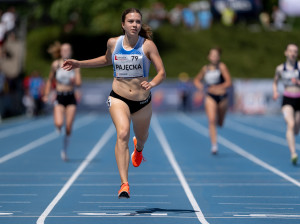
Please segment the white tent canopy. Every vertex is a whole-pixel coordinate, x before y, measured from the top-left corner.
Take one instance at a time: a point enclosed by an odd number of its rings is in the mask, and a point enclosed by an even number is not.
[[[300,16],[300,0],[279,0],[279,4],[280,8],[283,12],[289,16]]]

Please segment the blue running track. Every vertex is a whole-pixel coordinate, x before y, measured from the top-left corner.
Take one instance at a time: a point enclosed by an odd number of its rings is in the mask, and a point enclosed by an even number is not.
[[[117,194],[120,184],[119,176],[114,154],[116,135],[114,127],[108,114],[82,114],[77,115],[69,149],[70,162],[65,163],[60,158],[63,136],[55,132],[51,116],[35,119],[19,119],[4,121],[0,126],[0,224],[7,224],[82,224],[92,224],[96,223],[113,224],[127,223],[134,224],[200,224],[270,224],[300,224],[300,166],[291,165],[289,152],[285,138],[285,125],[281,115],[261,116],[250,116],[229,114],[224,128],[218,130],[219,155],[214,156],[210,154],[210,143],[208,134],[206,117],[200,113],[184,114],[178,113],[154,114],[151,125],[149,138],[144,151],[145,161],[136,169],[130,163],[129,178],[131,199],[118,199]],[[296,148],[300,151],[300,140],[296,138],[297,143]],[[130,153],[133,149],[133,143],[130,141]]]

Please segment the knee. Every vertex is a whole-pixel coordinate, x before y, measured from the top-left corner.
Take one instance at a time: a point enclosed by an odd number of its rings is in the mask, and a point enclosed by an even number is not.
[[[287,125],[287,131],[291,131],[290,130],[294,131],[295,125],[295,123],[293,122],[288,122]]]
[[[129,129],[125,128],[124,128],[120,130],[119,130],[117,134],[117,140],[120,142],[127,142],[128,144],[130,133]]]
[[[63,121],[55,121],[54,123],[56,124],[54,125],[60,129],[63,125]]]

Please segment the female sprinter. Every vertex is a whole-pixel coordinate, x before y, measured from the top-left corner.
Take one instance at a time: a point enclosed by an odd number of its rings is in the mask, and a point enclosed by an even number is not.
[[[56,60],[52,63],[51,68],[48,79],[46,83],[44,99],[45,102],[48,102],[48,97],[51,90],[51,85],[53,80],[55,80],[56,86],[56,99],[54,102],[54,122],[58,132],[60,133],[62,127],[65,119],[66,130],[63,142],[63,148],[61,151],[61,157],[64,161],[68,161],[67,154],[67,149],[72,129],[72,125],[75,117],[76,109],[76,103],[79,99],[80,95],[77,90],[75,94],[75,89],[81,85],[81,77],[79,67],[71,71],[67,71],[61,68],[63,61],[71,57],[72,51],[71,45],[67,43],[61,45],[60,52],[61,58]]]
[[[203,66],[199,73],[197,75],[194,80],[194,84],[199,91],[203,91],[204,87],[203,82],[207,85],[207,91],[205,101],[205,108],[209,123],[209,131],[212,145],[211,150],[212,154],[216,155],[218,151],[217,144],[217,136],[216,123],[220,126],[224,125],[223,124],[228,105],[227,88],[231,86],[231,77],[226,65],[220,61],[221,51],[219,48],[211,48],[208,55],[209,64]]]
[[[135,137],[133,138],[134,146],[134,151],[131,156],[133,166],[138,167],[143,159],[142,151],[148,136],[148,132],[152,111],[150,90],[161,83],[166,77],[164,66],[156,46],[151,39],[152,32],[148,26],[142,24],[142,13],[137,9],[131,8],[124,11],[122,15],[122,27],[124,35],[109,39],[107,43],[107,50],[105,55],[94,59],[82,61],[72,60],[65,61],[63,65],[64,69],[69,70],[82,67],[86,68],[107,66],[113,64],[114,78],[112,85],[112,90],[107,101],[111,117],[117,132],[117,141],[115,147],[115,154],[121,180],[121,187],[118,193],[119,198],[130,198],[128,179],[129,155],[128,145],[130,134],[130,123],[132,120]],[[154,64],[157,72],[156,76],[150,81],[148,81],[150,62]]]
[[[300,83],[299,79],[300,73],[300,64],[297,60],[298,54],[298,47],[294,44],[289,44],[285,50],[286,62],[277,66],[274,79],[273,86],[273,96],[274,100],[278,99],[279,95],[277,85],[278,87],[278,80],[281,78],[284,85],[284,89],[282,107],[282,111],[285,121],[287,125],[286,136],[289,148],[291,155],[291,161],[296,166],[298,158],[295,147],[295,135],[299,134],[300,124]]]

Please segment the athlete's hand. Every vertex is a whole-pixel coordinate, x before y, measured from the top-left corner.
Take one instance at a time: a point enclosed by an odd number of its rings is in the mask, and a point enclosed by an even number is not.
[[[292,78],[291,80],[293,84],[299,85],[300,83],[298,79],[296,78]]]
[[[69,71],[73,69],[79,68],[80,66],[79,61],[73,59],[69,59],[65,61],[64,62],[61,67],[66,70]]]
[[[273,99],[276,100],[279,98],[279,93],[278,92],[274,92],[273,95]]]
[[[154,87],[152,83],[151,85],[151,82],[144,81],[141,83],[141,87],[145,90],[149,90],[153,88]]]

